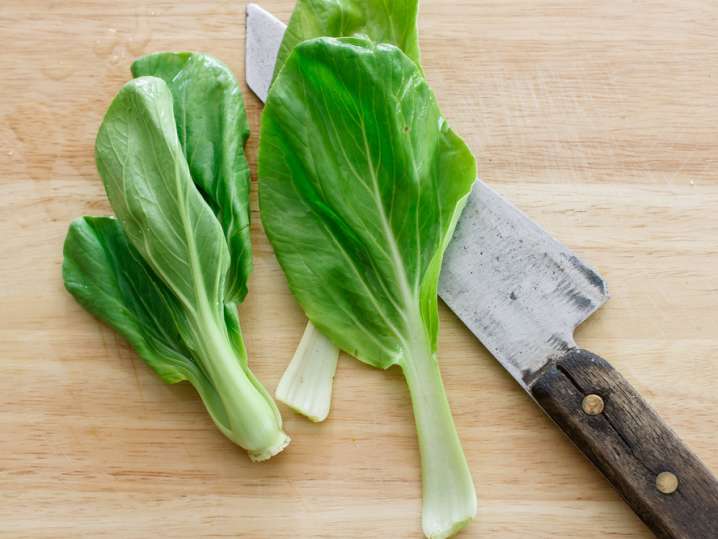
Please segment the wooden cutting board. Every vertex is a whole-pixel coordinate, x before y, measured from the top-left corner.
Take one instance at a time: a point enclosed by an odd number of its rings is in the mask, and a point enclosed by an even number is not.
[[[282,409],[293,444],[278,458],[256,465],[215,430],[190,385],[164,386],[121,339],[82,310],[63,289],[60,272],[62,242],[69,222],[78,215],[110,213],[93,163],[93,142],[102,114],[129,74],[129,64],[136,55],[159,50],[202,50],[218,56],[243,79],[244,4],[236,0],[186,2],[3,0],[0,9],[0,241],[0,537],[163,537],[330,538],[420,537],[419,461],[407,391],[398,371],[378,372],[345,357],[339,363],[332,416],[318,426]],[[447,117],[478,155],[481,176],[603,272],[613,299],[578,332],[578,342],[613,361],[714,471],[718,472],[718,148],[718,4],[714,2],[547,0],[424,0],[421,9],[420,32],[425,70]],[[523,538],[650,537],[649,531],[443,305],[440,358],[452,406],[478,491],[480,514],[461,537]],[[241,316],[254,371],[273,390],[305,324],[264,237],[253,198],[255,269]],[[254,167],[261,104],[246,90],[246,102],[253,133],[247,150]],[[267,0],[263,5],[287,21],[292,0]]]

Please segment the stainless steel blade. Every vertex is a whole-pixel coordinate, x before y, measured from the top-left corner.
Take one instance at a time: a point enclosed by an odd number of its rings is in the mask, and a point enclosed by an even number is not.
[[[573,335],[575,328],[608,299],[606,284],[597,272],[578,259],[573,253],[486,184],[477,179],[444,259],[438,293],[444,301],[526,390],[533,377],[550,361],[554,354],[575,346]],[[248,86],[264,102],[273,74],[276,55],[286,26],[272,15],[255,4],[248,4],[247,12],[246,77]]]
[[[580,260],[566,247],[554,239],[541,227],[483,182],[477,180],[445,255],[438,292],[445,302],[484,345],[526,389],[533,378],[546,364],[554,354],[575,346],[573,335],[575,328],[607,301],[608,297],[606,284],[598,273]]]
[[[266,101],[269,88],[271,83],[277,56],[284,33],[287,26],[271,14],[256,4],[248,4],[246,8],[246,35],[245,58],[245,75],[246,83],[262,102]]]

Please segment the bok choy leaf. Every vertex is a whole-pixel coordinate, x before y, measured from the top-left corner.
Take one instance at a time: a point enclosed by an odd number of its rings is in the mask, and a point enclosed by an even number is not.
[[[181,335],[187,321],[176,298],[161,280],[157,278],[138,253],[128,242],[118,221],[111,217],[80,217],[71,224],[64,247],[63,275],[66,288],[83,307],[116,330],[128,341],[147,364],[166,382],[171,384],[186,380],[195,386],[216,425],[227,437],[231,435],[226,411],[217,391],[198,364],[192,358],[192,352],[183,342]]]
[[[325,36],[334,37],[346,37],[356,34],[361,34],[376,42],[387,42],[400,48],[420,67],[420,56],[416,25],[418,0],[403,0],[388,2],[345,0],[298,0],[296,4],[283,38],[275,68],[275,73],[279,71],[292,49],[299,43],[308,39]],[[275,393],[277,399],[313,421],[323,421],[329,414],[334,376],[340,350],[309,321],[298,347],[282,377]]]
[[[401,49],[420,67],[420,55],[416,22],[419,0],[297,0],[282,41],[275,65],[275,79],[293,49],[303,41],[319,37],[346,37],[354,35],[361,35],[369,38],[376,42],[392,43]]]
[[[243,150],[249,135],[249,129],[240,88],[229,69],[213,57],[203,54],[184,52],[162,52],[144,56],[132,63],[132,72],[135,77],[152,76],[163,79],[172,93],[174,114],[178,136],[194,182],[222,226],[231,257],[226,281],[225,302],[242,302],[247,292],[247,281],[252,268],[252,258],[249,221],[249,199],[250,177],[249,168]]]
[[[215,423],[226,436],[247,450],[252,460],[263,460],[281,451],[290,440],[283,431],[281,417],[270,396],[249,370],[234,300],[240,299],[247,277],[239,277],[239,287],[228,286],[227,280],[244,274],[240,271],[233,273],[232,256],[240,257],[249,250],[248,236],[245,250],[232,249],[233,235],[223,218],[221,202],[213,207],[213,195],[219,201],[224,194],[221,181],[238,184],[233,175],[238,170],[215,168],[208,162],[206,170],[221,170],[209,183],[193,178],[185,153],[198,160],[209,158],[222,160],[223,153],[211,150],[201,157],[203,138],[183,137],[184,147],[179,140],[171,90],[161,78],[141,77],[127,83],[112,102],[99,130],[95,150],[97,165],[117,221],[110,218],[83,218],[73,223],[65,243],[64,278],[67,288],[84,307],[124,335],[146,362],[168,383],[189,380],[197,389]],[[240,259],[235,267],[247,272],[250,266]],[[187,116],[207,112],[186,109]],[[246,209],[246,199],[237,207]],[[186,125],[202,125],[190,120]]]
[[[270,90],[262,120],[259,161],[260,207],[264,227],[291,289],[311,321],[341,349],[378,369],[398,365],[402,370],[411,394],[421,454],[423,485],[423,528],[427,537],[447,537],[463,527],[476,513],[476,499],[472,480],[452,418],[436,358],[438,326],[437,289],[442,257],[476,175],[476,162],[465,144],[447,125],[417,65],[398,48],[360,38],[323,38],[302,42],[293,50]]]

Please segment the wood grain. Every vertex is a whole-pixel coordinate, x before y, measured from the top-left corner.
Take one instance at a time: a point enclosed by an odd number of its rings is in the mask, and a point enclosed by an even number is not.
[[[0,508],[0,536],[11,538],[121,537],[420,537],[419,461],[407,390],[398,372],[378,372],[349,359],[339,361],[333,411],[325,425],[315,425],[282,410],[294,443],[278,459],[255,466],[216,431],[189,386],[164,386],[118,337],[87,314],[63,290],[60,278],[61,246],[68,223],[77,215],[109,212],[93,161],[93,141],[103,112],[128,75],[131,58],[146,52],[170,49],[204,50],[227,62],[240,78],[243,72],[243,3],[235,0],[199,0],[191,2],[3,0],[0,10],[0,183]],[[481,176],[601,271],[608,281],[613,299],[579,330],[578,343],[607,357],[714,472],[718,471],[718,284],[718,111],[715,100],[718,63],[718,4],[710,1],[528,0],[424,0],[421,9],[420,35],[426,72],[447,117],[478,155]],[[441,367],[479,496],[479,516],[461,537],[527,538],[584,537],[651,537],[642,522],[447,309],[441,307]],[[253,369],[270,388],[274,388],[303,331],[303,317],[290,295],[254,213],[256,267],[241,314]],[[260,103],[244,90],[253,133],[248,150],[254,167]],[[268,0],[262,4],[287,21],[291,0]]]
[[[541,406],[577,446],[604,474],[656,536],[665,539],[712,539],[718,536],[718,480],[651,408],[635,390],[607,361],[585,350],[572,349],[553,361],[531,385],[531,392]]]

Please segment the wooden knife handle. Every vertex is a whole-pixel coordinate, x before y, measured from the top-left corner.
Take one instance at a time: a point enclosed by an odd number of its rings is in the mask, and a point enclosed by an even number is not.
[[[627,381],[602,358],[584,350],[572,349],[543,371],[531,385],[531,393],[548,414],[580,449],[604,474],[638,515],[658,537],[680,539],[718,539],[718,481],[705,466],[658,416]]]

